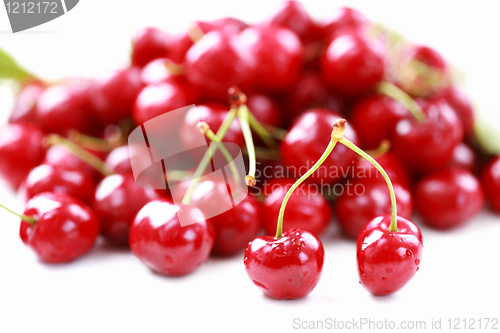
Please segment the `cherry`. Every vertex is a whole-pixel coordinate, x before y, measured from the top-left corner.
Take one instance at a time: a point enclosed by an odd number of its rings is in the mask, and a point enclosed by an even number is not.
[[[468,171],[460,168],[450,168],[429,173],[419,180],[415,187],[415,205],[424,222],[431,227],[438,229],[447,229],[461,225],[468,221],[482,209],[485,199],[482,187],[478,179]]]
[[[36,221],[32,222],[22,221],[20,227],[20,236],[24,244],[30,247],[42,261],[49,263],[63,263],[72,261],[80,257],[89,251],[94,245],[99,234],[99,221],[92,211],[80,201],[67,195],[48,192],[44,192],[37,195],[28,201],[23,215],[30,216],[36,216]]]
[[[193,128],[201,121],[206,122],[214,133],[216,134],[230,108],[223,104],[217,103],[207,103],[209,104],[198,105],[188,111],[181,125],[180,134],[181,140],[186,147],[195,147],[198,140],[191,135],[192,131],[188,131],[187,128]],[[223,140],[225,142],[231,142],[241,147],[244,146],[244,139],[239,122],[233,120]]]
[[[283,230],[286,231],[296,228],[304,229],[309,231],[316,235],[320,235],[326,229],[329,224],[331,216],[331,212],[328,201],[321,195],[321,191],[317,187],[311,188],[306,185],[301,185],[290,197],[290,205],[286,209],[283,225]],[[281,204],[287,192],[293,184],[295,180],[282,178],[272,180],[263,185],[262,191],[266,197],[262,206],[262,216],[263,224],[266,234],[271,235],[276,233],[276,224],[278,217]]]
[[[54,167],[59,170],[63,170],[72,171],[82,172],[90,176],[95,181],[99,180],[102,176],[96,169],[86,162],[69,152],[64,146],[60,145],[53,145],[48,149],[42,162],[44,164],[50,165]]]
[[[140,77],[143,84],[150,85],[159,84],[163,82],[169,82],[178,80],[182,82],[184,78],[180,73],[174,72],[173,67],[177,70],[179,69],[178,65],[177,65],[167,58],[159,58],[150,62],[145,66],[142,69],[140,73]]]
[[[277,101],[270,97],[266,95],[258,93],[252,93],[247,95],[247,105],[250,111],[261,124],[265,124],[276,127],[280,127],[282,120],[282,116],[280,106]]]
[[[30,170],[41,162],[45,152],[42,143],[44,133],[38,128],[33,125],[27,124],[9,124],[0,128],[0,176],[14,188],[17,189]]]
[[[466,144],[461,142],[461,143],[457,144],[453,150],[453,154],[451,160],[447,166],[450,167],[458,167],[466,169],[472,172],[476,172],[478,162],[475,154],[472,148]]]
[[[34,81],[24,85],[17,95],[9,119],[9,123],[26,123],[37,124],[36,113],[36,106],[38,99],[43,92],[46,88],[45,84],[38,81]]]
[[[112,150],[107,157],[105,161],[106,165],[110,167],[113,171],[119,174],[133,174],[133,172],[130,160],[129,148],[125,145],[126,146],[120,146]]]
[[[244,266],[249,277],[252,281],[265,295],[277,299],[296,299],[304,297],[312,291],[319,281],[324,261],[324,249],[320,240],[313,234],[306,230],[295,228],[283,233],[281,237],[265,236],[258,237],[247,245],[244,256]]]
[[[170,41],[171,47],[166,54],[166,58],[170,59],[173,63],[180,64],[185,61],[185,57],[188,51],[194,44],[193,40],[188,32],[183,32],[179,34],[175,34],[170,36]]]
[[[247,245],[257,234],[261,228],[260,215],[261,210],[259,202],[255,197],[248,195],[245,199],[230,210],[206,220],[211,222],[215,229],[215,241],[212,253],[225,256],[234,254],[244,250]]]
[[[335,12],[331,18],[323,25],[322,29],[324,37],[330,36],[334,36],[342,34],[343,32],[357,30],[361,31],[366,29],[370,26],[370,21],[360,12],[358,10],[347,7],[339,7]]]
[[[368,40],[362,33],[346,33],[335,38],[328,44],[325,52],[322,56],[320,62],[322,76],[325,81],[333,90],[342,94],[349,98],[365,92],[381,82],[384,74],[384,66],[385,58],[383,46],[377,41]]]
[[[455,112],[462,124],[464,132],[464,137],[468,139],[472,138],[474,134],[474,111],[470,101],[466,95],[459,90],[453,88],[449,88],[444,90],[441,95],[445,99]]]
[[[482,184],[491,209],[500,212],[500,157],[497,156],[490,161],[484,169],[481,176]]]
[[[379,178],[363,178],[357,179],[350,185],[350,191],[344,190],[335,202],[335,210],[337,218],[344,234],[350,238],[356,239],[359,233],[367,222],[378,216],[391,213],[391,204],[390,195],[386,185],[381,176]],[[413,202],[411,193],[409,190],[393,181],[394,190],[397,202],[397,208],[399,216],[410,218],[413,212]]]
[[[259,65],[255,69],[256,82],[263,90],[282,91],[294,85],[298,80],[300,76],[302,61],[302,46],[299,38],[291,31],[285,28],[277,27],[271,27],[256,26],[246,29],[239,35],[245,48],[249,50]]]
[[[344,108],[344,102],[340,96],[328,92],[323,82],[318,74],[314,73],[305,73],[297,83],[290,91],[287,95],[287,99],[286,103],[287,109],[287,114],[292,120],[298,116],[307,109],[313,107],[324,107],[332,110],[336,110],[342,112]]]
[[[104,124],[116,124],[121,120],[130,116],[132,107],[137,96],[143,87],[140,74],[140,70],[136,68],[127,69],[114,71],[103,77],[95,79],[91,86],[90,91],[92,97],[93,111],[98,120]]]
[[[89,95],[89,82],[82,79],[74,79],[67,82],[51,86],[46,89],[38,99],[36,111],[37,118],[46,132],[64,135],[70,130],[76,130],[81,133],[93,135],[100,131],[100,127],[91,120],[91,107]]]
[[[292,1],[288,0],[281,3],[279,8],[269,18],[264,21],[264,26],[275,25],[284,27],[292,31],[301,38],[306,38],[314,28],[314,23],[302,4],[297,1]]]
[[[80,200],[86,204],[90,204],[92,198],[94,194],[95,188],[94,181],[86,172],[79,170],[70,171],[62,169],[59,169],[51,165],[45,164],[41,164],[30,171],[24,183],[24,186],[26,194],[26,199],[30,199],[36,195],[45,192],[51,192],[59,194],[66,194],[72,197]]]
[[[158,198],[157,194],[154,190],[142,188],[136,185],[134,178],[130,175],[121,175],[117,174],[106,177],[98,184],[93,201],[92,206],[101,223],[101,234],[108,240],[115,245],[124,246],[128,245],[129,229],[134,217],[141,208],[147,203]]]
[[[400,216],[397,217],[397,225],[398,231],[390,231],[389,226],[391,223],[391,216],[387,215],[377,217],[366,224],[360,232],[357,241],[357,263],[360,280],[361,285],[373,294],[379,296],[392,294],[402,288],[415,274],[418,271],[423,251],[422,236],[418,227],[410,221]]]
[[[150,27],[146,27],[137,31],[132,40],[132,52],[131,61],[133,66],[142,67],[151,61],[158,58],[165,57],[169,51],[170,48],[168,36],[162,31],[156,28]]]
[[[412,115],[409,115],[397,123],[391,139],[393,146],[394,152],[407,169],[416,172],[424,172],[438,169],[443,167],[451,160],[455,146],[462,140],[462,130],[461,125],[454,112],[444,100],[440,99],[435,99],[431,100],[421,100],[419,101],[427,118],[421,123],[416,120]]]
[[[146,86],[139,94],[136,99],[132,112],[133,121],[137,124],[142,124],[147,121],[170,111],[196,103],[197,97],[196,90],[188,84],[180,82],[163,82],[157,84]],[[173,118],[171,125],[173,129],[181,120],[179,118],[177,123]]]
[[[358,131],[361,141],[366,149],[376,149],[384,139],[388,138],[394,129],[398,121],[408,116],[409,112],[401,103],[387,96],[381,95],[369,95],[358,102],[353,108],[351,118],[352,123]]]
[[[138,213],[131,224],[129,242],[133,254],[152,270],[163,275],[172,276],[184,275],[193,271],[208,259],[214,243],[215,232],[212,223],[207,221],[192,224],[182,227],[176,214],[180,209],[179,207],[167,202],[155,200],[145,205]],[[203,214],[198,210],[194,209],[190,213],[198,216]]]
[[[238,86],[245,91],[254,84],[254,72],[256,65],[255,60],[243,46],[237,34],[231,32],[214,30],[206,34],[196,43],[190,48],[186,55],[186,74],[188,81],[200,89],[201,92],[208,97],[224,100],[226,99],[228,89],[233,86]]]
[[[381,155],[373,157],[384,169],[393,183],[397,183],[407,188],[410,188],[411,182],[409,174],[395,155],[391,152],[386,152]],[[369,177],[373,179],[377,179],[383,182],[383,178],[379,174],[375,167],[371,163],[364,159],[357,159],[357,160],[354,166],[354,178],[352,172],[350,179],[363,178]]]
[[[216,30],[232,29],[234,31],[239,32],[243,30],[249,26],[242,21],[238,19],[230,17],[227,17],[208,22],[202,21],[196,21],[195,23],[197,27],[201,29],[201,31],[205,34],[211,31]]]
[[[280,149],[283,161],[286,166],[293,168],[295,175],[288,175],[288,177],[300,177],[318,160],[329,140],[332,125],[340,119],[339,115],[327,109],[319,108],[314,108],[301,115],[292,125],[289,131],[281,143]],[[308,181],[318,184],[323,185],[327,184],[332,185],[342,180],[348,173],[356,154],[343,145],[336,148],[329,156],[320,168],[312,176],[308,178]],[[352,140],[353,142],[358,143],[358,136],[356,132],[352,127],[347,127],[346,137]]]

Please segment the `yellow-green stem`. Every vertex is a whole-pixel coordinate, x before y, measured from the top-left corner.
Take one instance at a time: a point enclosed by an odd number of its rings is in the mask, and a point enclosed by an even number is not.
[[[37,219],[31,216],[28,216],[23,214],[19,214],[9,209],[1,204],[0,203],[0,207],[3,208],[9,212],[17,216],[22,220],[31,224],[35,224],[37,220]]]
[[[241,105],[238,109],[238,116],[243,135],[244,136],[249,158],[249,171],[247,177],[251,177],[252,181],[255,180],[256,164],[255,148],[254,146],[253,139],[249,123],[249,111],[246,105]],[[253,185],[248,184],[252,187]]]
[[[273,148],[277,147],[277,144],[270,132],[266,129],[266,127],[257,120],[250,110],[250,112],[248,112],[249,123],[251,127],[264,142],[268,147]]]
[[[407,108],[417,121],[421,123],[426,120],[426,116],[424,112],[418,103],[416,103],[414,99],[404,91],[392,83],[384,81],[385,82],[380,83],[379,88],[379,93],[380,93],[394,99],[402,104]]]

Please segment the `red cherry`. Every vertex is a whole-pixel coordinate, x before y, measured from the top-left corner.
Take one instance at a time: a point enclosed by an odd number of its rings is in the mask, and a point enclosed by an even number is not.
[[[293,174],[288,174],[288,177],[293,177],[298,178],[307,172],[307,170],[313,166],[323,153],[324,148],[329,144],[332,127],[341,117],[337,114],[329,110],[321,108],[317,108],[309,110],[298,118],[291,127],[281,144],[280,149],[283,161],[286,166],[292,168]],[[315,171],[307,181],[322,185],[328,184],[331,185],[337,183],[347,176],[357,154],[343,145],[338,145],[335,148],[319,169]],[[346,138],[358,145],[359,140],[357,134],[352,126],[348,126],[345,135]]]
[[[137,31],[132,40],[132,52],[131,61],[133,66],[142,67],[151,61],[158,58],[165,57],[169,51],[169,40],[167,35],[162,31],[156,28],[150,27],[146,27]]]
[[[44,192],[34,197],[27,202],[24,215],[37,217],[37,221],[33,224],[23,221],[21,222],[20,231],[20,236],[24,244],[30,247],[42,261],[50,263],[60,263],[69,262],[74,260],[88,252],[94,245],[99,234],[99,221],[91,210],[80,201],[67,195]]]
[[[37,103],[36,113],[41,126],[49,133],[55,133],[64,135],[70,130],[76,130],[81,133],[93,135],[100,131],[100,126],[96,126],[95,122],[91,120],[91,108],[89,92],[89,82],[79,79],[75,79],[63,84],[56,85],[48,87],[41,95]]]
[[[242,21],[238,19],[230,17],[227,17],[208,22],[202,21],[196,21],[195,24],[200,28],[203,33],[207,33],[214,30],[220,30],[231,29],[234,31],[239,32],[243,30],[249,26]]]
[[[439,99],[419,101],[427,118],[423,123],[419,123],[411,114],[397,123],[391,139],[394,152],[406,168],[415,172],[421,172],[439,169],[446,165],[452,158],[454,148],[462,139],[462,130],[461,125],[454,112],[444,100]]]
[[[194,43],[190,36],[186,31],[181,33],[170,36],[170,44],[171,46],[167,53],[166,58],[170,59],[173,63],[180,64],[185,61],[185,57],[188,51]]]
[[[106,165],[110,167],[113,171],[119,174],[133,174],[133,172],[130,160],[129,148],[126,145],[115,148],[110,152],[105,161]]]
[[[214,243],[215,232],[212,223],[208,221],[192,224],[182,227],[176,214],[180,208],[168,202],[152,201],[143,207],[136,216],[130,228],[130,247],[134,255],[152,270],[163,275],[174,276],[184,275],[193,271],[208,259],[211,250]],[[194,209],[190,214],[202,215],[201,211]]]
[[[66,149],[61,145],[52,145],[47,151],[42,163],[50,165],[60,170],[76,171],[85,173],[95,180],[99,180],[102,176],[96,169],[86,162],[72,154]]]
[[[297,82],[300,76],[302,61],[302,45],[300,39],[291,31],[287,29],[279,27],[263,27],[255,26],[244,30],[239,36],[245,48],[249,50],[255,58],[258,64],[255,70],[256,82],[262,89],[276,91],[281,91],[291,87]]]
[[[415,274],[418,271],[423,250],[422,237],[421,233],[418,227],[410,221],[402,217],[397,217],[398,232],[392,232],[388,230],[391,220],[391,215],[381,216],[375,218],[364,226],[357,239],[357,259],[358,271],[361,285],[374,295],[380,296],[392,294],[402,288]]]
[[[173,74],[169,68],[170,66],[178,66],[169,59],[165,58],[159,58],[150,62],[145,66],[141,69],[140,76],[141,80],[144,85],[150,85],[159,84],[165,82],[175,81],[179,78],[182,83],[183,76]]]
[[[456,89],[450,88],[445,90],[442,94],[442,96],[448,103],[457,115],[462,124],[463,129],[465,138],[470,139],[474,134],[474,111],[470,101],[466,95],[462,92]]]
[[[310,34],[312,29],[314,29],[314,23],[302,4],[297,1],[283,1],[278,9],[274,14],[265,21],[265,25],[275,25],[279,26],[284,27],[291,30],[301,38],[305,38]]]
[[[254,79],[253,77],[256,64],[255,60],[243,46],[237,34],[232,33],[225,31],[218,31],[214,30],[206,34],[195,44],[190,48],[186,55],[186,76],[189,82],[198,87],[203,94],[209,97],[225,101],[227,97],[227,92],[230,87],[237,86],[246,92],[253,83]]]
[[[267,296],[277,299],[296,299],[304,297],[312,291],[319,281],[324,261],[324,249],[320,240],[309,231],[301,229],[293,229],[283,233],[282,237],[277,239],[273,236],[266,236],[258,237],[248,244],[244,257],[244,263],[247,274],[254,284]]]
[[[41,163],[45,152],[42,143],[44,134],[41,130],[34,126],[29,124],[9,124],[0,128],[0,176],[13,187],[17,189],[30,170],[31,169]]]
[[[408,58],[416,60],[429,66],[435,69],[444,71],[447,67],[446,61],[444,59],[440,54],[431,48],[426,46],[413,46],[408,54]]]
[[[500,157],[496,157],[490,161],[485,168],[482,173],[482,177],[481,178],[483,187],[490,206],[494,211],[500,212]]]
[[[154,190],[142,188],[136,185],[134,178],[130,175],[116,175],[105,177],[97,187],[92,206],[101,223],[101,234],[112,243],[121,246],[128,245],[129,229],[134,217],[141,208],[147,203],[158,198],[158,196]]]
[[[316,235],[320,235],[326,229],[329,224],[331,216],[331,212],[328,201],[321,195],[321,190],[316,187],[311,188],[306,184],[301,184],[293,193],[290,198],[285,212],[283,224],[283,231],[298,228],[308,230]],[[262,206],[262,216],[264,229],[267,235],[275,235],[280,207],[287,192],[295,181],[293,179],[281,179],[274,179],[262,186],[263,192],[266,197]]]
[[[383,46],[376,41],[369,40],[361,34],[357,33],[349,33],[337,37],[329,43],[324,54],[321,58],[321,72],[325,81],[333,90],[343,94],[348,97],[356,96],[372,88],[382,80],[384,73],[384,66],[385,58]]]
[[[57,169],[56,167],[46,164],[41,164],[30,171],[25,181],[24,186],[26,193],[26,199],[30,199],[36,195],[45,192],[51,192],[59,194],[66,194],[74,198],[78,199],[89,205],[94,194],[95,188],[94,181],[88,174],[83,171],[79,170],[70,171],[62,169]]]
[[[229,107],[223,104],[215,103],[210,103],[202,105],[198,105],[188,111],[181,125],[181,128],[179,132],[181,136],[181,140],[186,147],[196,147],[196,145],[199,141],[191,135],[192,131],[188,131],[187,128],[194,128],[201,121],[205,121],[213,132],[216,133],[221,125],[229,110]],[[232,122],[223,140],[225,142],[231,142],[241,147],[245,144],[244,138],[238,120]],[[210,142],[207,138],[207,143]]]
[[[248,243],[256,236],[259,231],[261,226],[260,217],[260,205],[255,197],[248,195],[243,201],[230,210],[206,220],[212,222],[215,229],[215,241],[212,253],[225,256],[234,254],[244,250]]]
[[[331,36],[335,36],[347,31],[359,30],[360,31],[367,29],[370,25],[370,21],[362,13],[357,10],[347,7],[339,7],[335,12],[331,18],[325,23],[322,29],[324,37]]]
[[[136,124],[142,124],[147,121],[170,111],[183,107],[188,106],[195,103],[197,98],[196,94],[196,90],[189,85],[179,82],[165,82],[145,87],[138,95],[132,112],[132,116]],[[179,124],[172,120],[172,129]]]
[[[121,120],[130,116],[132,107],[137,96],[143,87],[140,75],[140,70],[136,68],[128,68],[130,69],[119,70],[111,72],[107,76],[95,79],[90,89],[91,99],[93,106],[93,111],[98,120],[105,124],[116,124]]]
[[[469,170],[469,171],[474,172],[476,171],[478,162],[477,163],[477,158],[472,148],[466,144],[461,142],[462,143],[457,144],[453,150],[452,160],[448,163],[447,167],[458,167]]]
[[[426,224],[437,229],[447,229],[461,225],[468,221],[480,211],[484,205],[485,198],[482,187],[478,179],[468,171],[460,168],[449,168],[425,175],[416,185],[415,190],[415,202],[417,210]]]
[[[380,175],[380,180],[375,178],[361,178],[354,181],[350,187],[344,185],[344,191],[335,202],[335,211],[340,225],[344,234],[350,238],[356,239],[364,226],[375,217],[391,213],[391,204],[389,192],[387,185]],[[413,202],[411,192],[403,186],[393,182],[394,189],[396,198],[398,215],[407,218],[411,218],[413,211]]]
[[[389,97],[381,95],[371,95],[362,99],[353,107],[351,119],[353,125],[357,129],[363,145],[366,149],[376,149],[380,144],[383,139],[387,139],[394,129],[398,121],[409,115],[409,111],[399,102]]]
[[[256,93],[252,93],[247,95],[247,106],[251,112],[260,123],[270,125],[276,127],[280,127],[282,120],[282,116],[279,104],[275,100],[268,96],[263,94]]]
[[[408,173],[394,154],[390,152],[387,152],[379,156],[375,156],[374,158],[385,170],[392,182],[398,183],[407,188],[410,188],[411,179]],[[354,166],[354,177],[352,173],[350,179],[361,178],[370,178],[379,180],[385,184],[385,182],[382,176],[379,172],[371,163],[364,159],[358,158]]]
[[[292,120],[298,116],[307,109],[313,107],[324,107],[332,110],[336,110],[342,112],[344,108],[344,102],[341,97],[328,92],[321,79],[317,73],[305,73],[297,83],[290,91],[287,95],[287,99],[286,103],[287,109],[286,108],[287,114]]]
[[[37,124],[38,120],[36,118],[36,106],[38,99],[43,92],[46,88],[45,84],[35,81],[36,82],[31,82],[25,85],[16,97],[9,119],[9,123],[26,123]]]

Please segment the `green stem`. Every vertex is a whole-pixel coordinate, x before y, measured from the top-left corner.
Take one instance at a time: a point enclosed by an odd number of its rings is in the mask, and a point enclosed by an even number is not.
[[[404,91],[395,85],[389,82],[383,81],[379,86],[379,93],[380,93],[394,99],[404,105],[410,112],[415,118],[418,122],[422,123],[426,120],[426,116],[424,112],[420,106],[416,103],[414,99]]]
[[[197,168],[193,176],[192,182],[190,184],[182,200],[182,205],[187,205],[191,202],[191,198],[195,189],[197,185],[201,179],[200,179],[211,160],[211,149],[208,149],[204,155]],[[229,128],[237,113],[237,108],[231,108],[217,132],[217,137],[221,140],[223,139]],[[217,145],[214,149],[213,153],[217,152]]]
[[[13,214],[17,216],[22,220],[33,225],[34,224],[36,223],[37,219],[31,216],[23,215],[25,214],[19,214],[9,209],[1,204],[0,203],[0,207],[3,208]]]
[[[238,116],[243,135],[244,136],[249,158],[249,172],[246,178],[248,186],[252,186],[255,185],[256,159],[255,150],[252,134],[249,123],[249,111],[246,105],[241,105],[238,109]]]
[[[250,110],[250,112],[248,112],[249,123],[251,127],[264,142],[268,147],[273,148],[277,147],[277,144],[270,132],[257,120]]]
[[[397,207],[395,194],[393,186],[389,177],[385,171],[376,160],[375,160],[369,155],[354,144],[346,138],[342,138],[342,139],[338,141],[354,151],[361,156],[367,160],[381,173],[387,184],[389,189],[392,208],[392,216],[391,223],[389,227],[389,231],[394,232],[398,232],[397,225]]]
[[[264,126],[269,133],[276,139],[281,140],[283,140],[288,132],[288,131],[282,128],[276,127],[269,125],[265,124]]]

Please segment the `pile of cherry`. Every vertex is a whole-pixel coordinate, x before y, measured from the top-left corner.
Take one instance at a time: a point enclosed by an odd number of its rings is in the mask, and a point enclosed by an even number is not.
[[[342,8],[329,20],[320,23],[312,20],[300,3],[287,0],[274,15],[253,26],[231,17],[210,22],[194,22],[188,31],[174,36],[155,28],[143,28],[134,35],[130,66],[97,78],[68,78],[52,84],[33,78],[23,81],[8,123],[0,129],[0,176],[23,195],[27,201],[20,228],[21,239],[46,263],[71,262],[91,250],[100,234],[110,245],[129,246],[136,257],[153,270],[167,276],[184,275],[195,270],[212,255],[227,256],[245,254],[244,264],[250,278],[265,294],[278,299],[304,298],[317,284],[323,267],[324,250],[319,237],[334,220],[347,238],[357,239],[357,258],[361,284],[375,295],[389,295],[404,286],[418,270],[422,252],[422,238],[419,228],[409,220],[417,210],[424,224],[437,229],[450,229],[469,221],[489,200],[489,207],[500,213],[500,158],[485,155],[475,141],[474,113],[468,98],[453,85],[450,65],[434,49],[405,42],[396,33],[371,22],[357,10]],[[257,184],[244,201],[233,209],[203,222],[181,227],[168,190],[143,189],[135,184],[126,142],[130,130],[159,115],[191,104],[212,134],[217,133],[229,112],[245,104],[254,119],[253,138],[257,146],[254,150],[237,119],[233,121],[218,140],[236,143],[245,151],[252,171],[252,156],[257,156]],[[384,168],[392,182],[391,192],[377,168],[354,152],[355,146],[363,148]],[[237,102],[228,98],[228,89],[236,85],[242,91]],[[293,194],[286,191],[303,175],[303,181]],[[227,190],[224,181],[211,185],[216,190]],[[397,217],[390,207],[397,201]],[[321,158],[322,165],[317,169],[312,166]],[[180,125],[190,121],[187,116]]]

